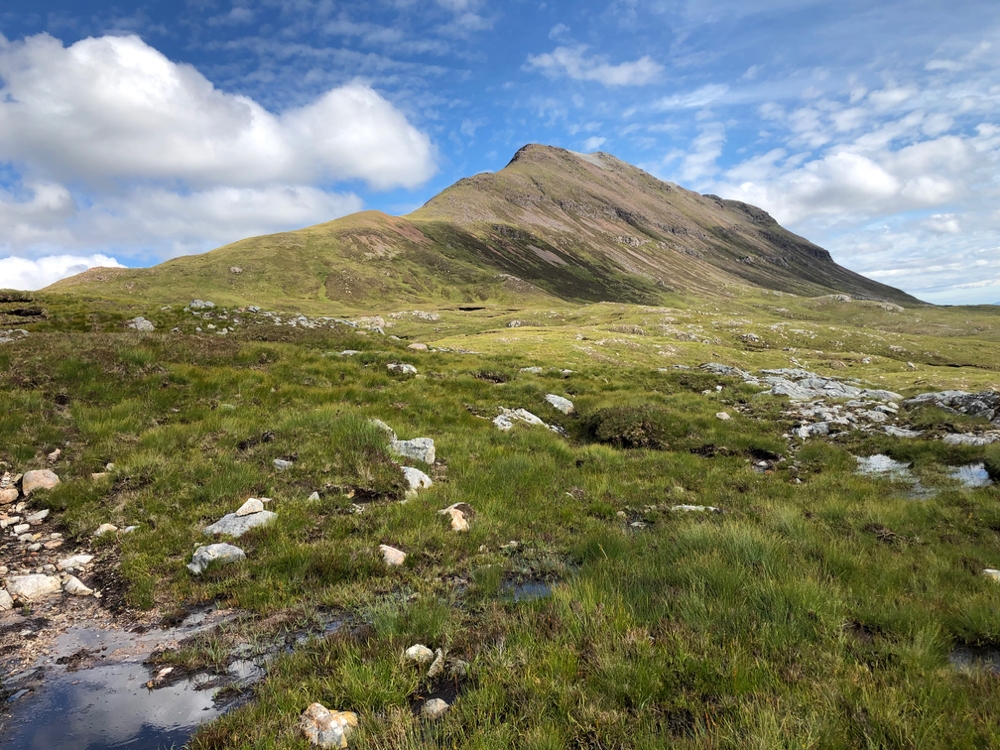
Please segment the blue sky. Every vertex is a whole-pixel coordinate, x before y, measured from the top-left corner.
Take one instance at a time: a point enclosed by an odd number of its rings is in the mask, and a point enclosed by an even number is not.
[[[94,264],[147,265],[256,234],[305,226],[367,207],[404,214],[464,175],[500,169],[525,142],[540,142],[582,151],[603,150],[682,186],[760,204],[787,226],[829,249],[838,263],[937,303],[1000,302],[1000,2],[768,0],[610,0],[567,3],[476,0],[375,0],[369,3],[290,0],[200,0],[119,4],[7,0],[0,12],[0,286],[38,287]]]

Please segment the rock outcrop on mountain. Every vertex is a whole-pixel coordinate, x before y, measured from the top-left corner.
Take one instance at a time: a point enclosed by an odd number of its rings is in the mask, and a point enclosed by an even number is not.
[[[366,307],[387,300],[397,302],[529,301],[533,298],[588,302],[658,303],[671,293],[727,295],[762,289],[813,296],[835,293],[912,305],[919,300],[838,266],[827,251],[785,229],[759,207],[686,190],[604,153],[582,154],[537,144],[520,148],[505,169],[462,179],[407,216],[395,217],[371,210],[296,231],[247,239],[199,256],[180,257],[150,269],[94,269],[56,284],[49,289],[154,301],[208,294],[225,304],[293,301]]]

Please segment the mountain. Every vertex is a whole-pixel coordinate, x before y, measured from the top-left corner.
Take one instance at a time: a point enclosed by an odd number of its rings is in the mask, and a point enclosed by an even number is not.
[[[318,308],[333,303],[358,309],[391,304],[538,301],[549,299],[657,304],[671,293],[728,294],[755,287],[810,296],[838,293],[905,304],[919,303],[915,298],[836,265],[827,251],[783,228],[766,211],[747,204],[685,190],[605,153],[581,154],[554,147],[527,144],[501,171],[464,178],[407,216],[396,217],[370,210],[304,229],[242,240],[202,255],[181,257],[148,269],[93,269],[53,285],[50,290],[147,301],[168,301],[201,296],[225,304],[250,303]]]

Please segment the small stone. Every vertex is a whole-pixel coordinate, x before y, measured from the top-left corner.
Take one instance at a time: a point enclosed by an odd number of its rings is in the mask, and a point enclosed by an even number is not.
[[[25,521],[30,524],[38,523],[42,522],[49,514],[50,512],[47,508],[37,512],[29,515],[25,517]]]
[[[141,316],[138,316],[125,322],[126,327],[142,332],[150,332],[155,330],[155,325],[150,321]]]
[[[33,470],[25,473],[22,480],[22,490],[26,498],[33,492],[37,489],[43,489],[50,490],[60,483],[59,477],[53,472],[44,468],[43,470]]]
[[[91,479],[95,481],[100,481],[106,479],[110,474],[106,472],[92,472],[91,475]]]
[[[138,530],[139,526],[135,525],[130,525],[121,530],[121,534],[129,534],[133,533]]]
[[[240,517],[235,513],[226,515],[215,523],[205,528],[204,532],[208,534],[225,535],[237,538],[254,528],[270,524],[277,518],[277,514],[269,511],[263,510]]]
[[[568,415],[574,412],[575,408],[573,402],[563,397],[553,394],[549,394],[545,396],[545,401],[551,405],[551,406],[564,414]]]
[[[390,441],[397,441],[397,436],[394,430],[382,420],[375,418],[370,418],[367,423],[385,432],[389,437]]]
[[[205,546],[199,546],[195,551],[191,562],[186,566],[194,575],[200,575],[212,563],[231,563],[245,559],[246,555],[242,549],[226,543],[218,543]]]
[[[715,415],[717,419],[724,421],[728,421],[732,419],[732,418],[728,413],[724,412],[720,412]]]
[[[23,523],[14,526],[12,530],[14,535],[22,535],[30,530],[30,524]]]
[[[81,568],[91,563],[94,558],[94,555],[83,554],[76,555],[57,561],[56,566],[59,570],[67,570],[73,568]]]
[[[36,552],[42,549],[42,543],[35,543],[29,544],[26,548],[28,552]]]
[[[451,529],[457,532],[468,532],[470,527],[469,520],[473,512],[470,505],[464,503],[458,503],[438,511],[438,514],[446,516],[450,519]]]
[[[68,594],[76,596],[89,596],[93,594],[93,590],[84,585],[79,579],[74,576],[69,576],[63,585],[63,590]]]
[[[104,523],[99,526],[95,531],[93,535],[96,538],[108,533],[114,533],[118,531],[118,527],[112,524],[108,523]]]
[[[12,576],[7,579],[7,590],[11,596],[21,600],[30,602],[58,592],[62,586],[59,577],[40,574],[32,574],[20,576]]]
[[[987,568],[982,571],[982,574],[993,581],[1000,582],[1000,570]]]
[[[417,368],[411,364],[403,363],[390,363],[386,366],[388,370],[393,373],[407,375],[417,375]]]
[[[443,650],[439,648],[435,652],[433,662],[430,667],[427,674],[427,678],[431,680],[435,679],[444,673],[445,665],[445,656]]]
[[[427,351],[429,347],[425,344],[421,343],[414,343],[408,345],[407,349],[415,351]]]
[[[284,471],[292,467],[293,462],[285,459],[278,458],[273,460],[274,467],[280,471]]]
[[[331,711],[319,703],[313,703],[303,712],[299,725],[302,732],[311,744],[323,748],[346,748],[348,744],[348,736],[358,727],[358,719],[356,713],[341,711]]]
[[[13,608],[13,601],[9,593],[4,589],[0,589],[0,611],[4,611],[9,610]]]
[[[249,498],[235,513],[236,517],[241,517],[262,512],[264,508],[263,502],[259,499],[255,498]]]
[[[52,550],[60,548],[64,543],[62,539],[57,539],[46,542],[42,545],[46,550]]]
[[[53,451],[47,455],[47,459],[48,463],[52,464],[56,463],[61,455],[62,450],[58,448]]]
[[[431,649],[421,644],[417,644],[408,648],[404,653],[406,659],[419,664],[425,664],[430,663],[434,660],[435,654]]]
[[[436,457],[435,447],[433,439],[427,438],[416,438],[409,440],[391,440],[390,445],[390,449],[398,455],[429,464],[434,464]]]
[[[19,493],[16,488],[0,489],[0,505],[8,505],[17,501],[19,497]]]
[[[421,715],[430,720],[437,720],[444,716],[450,708],[449,704],[439,698],[434,698],[425,702],[421,710]]]
[[[405,478],[411,491],[416,491],[428,488],[432,486],[433,482],[429,476],[421,470],[411,467],[401,467]]]
[[[379,549],[382,554],[385,564],[391,567],[400,566],[404,564],[407,554],[396,548],[384,544],[379,546]]]

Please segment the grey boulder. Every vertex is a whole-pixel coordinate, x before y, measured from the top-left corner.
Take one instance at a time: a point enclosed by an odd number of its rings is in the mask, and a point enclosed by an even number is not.
[[[227,564],[243,560],[246,556],[243,550],[235,546],[224,543],[219,543],[200,547],[195,550],[191,563],[186,566],[194,575],[200,575],[211,563]]]
[[[225,535],[237,538],[254,528],[267,525],[277,518],[277,514],[266,510],[242,516],[237,513],[231,513],[224,516],[218,521],[205,528],[204,533],[218,535]]]
[[[391,450],[398,455],[429,464],[434,464],[436,456],[433,438],[417,438],[409,440],[391,440],[390,445]]]

